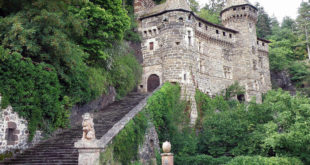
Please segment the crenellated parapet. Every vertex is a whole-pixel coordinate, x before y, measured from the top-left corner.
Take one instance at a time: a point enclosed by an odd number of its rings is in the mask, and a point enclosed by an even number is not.
[[[256,23],[258,18],[257,13],[257,8],[251,5],[245,4],[246,5],[242,5],[230,7],[226,9],[225,9],[221,12],[222,22],[224,25],[230,22],[233,22],[242,21],[246,19],[251,21],[255,23]]]

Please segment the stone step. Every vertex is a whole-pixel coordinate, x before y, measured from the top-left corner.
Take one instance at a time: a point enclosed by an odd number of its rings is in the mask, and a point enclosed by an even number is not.
[[[0,163],[0,165],[5,164],[10,164],[37,165],[78,165],[78,150],[74,146],[75,142],[82,138],[82,125],[77,125],[62,131],[58,133],[49,139],[36,145],[36,146],[27,150],[13,158]],[[112,128],[115,123],[121,119],[137,105],[147,95],[136,93],[131,93],[122,100],[113,103],[107,107],[99,111],[94,113],[94,126],[96,131],[96,135],[97,139],[99,139]]]

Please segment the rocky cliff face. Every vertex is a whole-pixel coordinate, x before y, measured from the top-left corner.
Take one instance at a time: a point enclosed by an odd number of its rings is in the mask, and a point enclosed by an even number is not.
[[[271,71],[271,79],[273,87],[274,88],[282,88],[284,90],[288,91],[293,95],[297,94],[296,93],[296,89],[294,85],[292,83],[290,79],[290,76],[288,72],[286,71],[274,72],[276,71]]]

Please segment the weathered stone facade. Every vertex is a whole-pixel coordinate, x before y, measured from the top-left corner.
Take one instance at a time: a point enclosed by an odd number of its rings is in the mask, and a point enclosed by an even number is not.
[[[19,115],[15,112],[14,112],[12,107],[10,106],[9,106],[5,109],[1,109],[0,112],[0,154],[4,152],[5,151],[19,149],[24,149],[28,147],[27,141],[29,132],[28,133],[27,125],[28,125],[26,120],[19,117]],[[1,102],[1,95],[0,97],[0,104]]]
[[[135,0],[135,9],[139,24],[139,31],[142,36],[143,74],[139,90],[143,92],[148,92],[154,89],[154,84],[161,84],[165,82],[179,83],[182,87],[182,96],[192,102],[192,109],[191,118],[193,124],[197,116],[197,112],[194,97],[196,88],[210,95],[215,95],[235,82],[238,81],[246,90],[245,100],[248,101],[255,97],[257,102],[261,102],[261,95],[271,89],[268,52],[268,45],[269,41],[257,38],[256,31],[257,13],[257,9],[246,0],[228,0],[224,9],[221,13],[223,27],[209,22],[199,17],[191,11],[189,6],[185,0],[167,0],[166,3],[157,6],[150,0]],[[152,5],[140,5],[148,3]]]

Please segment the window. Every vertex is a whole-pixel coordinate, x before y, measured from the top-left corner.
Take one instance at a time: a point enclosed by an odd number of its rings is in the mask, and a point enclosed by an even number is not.
[[[257,70],[257,61],[255,60],[253,60],[253,70]]]
[[[238,8],[233,8],[234,11],[238,10],[236,9]]]
[[[245,10],[245,7],[242,7],[242,10]]]
[[[176,45],[180,45],[180,42],[176,42]]]
[[[263,67],[263,58],[261,57],[259,57],[259,64],[262,69]]]
[[[231,68],[227,66],[225,66],[223,67],[224,71],[224,75],[226,79],[232,79],[232,75]]]
[[[166,18],[164,18],[163,22],[168,22],[168,19]]]
[[[149,34],[152,35],[152,30],[149,30]]]
[[[265,84],[265,79],[264,74],[260,74],[260,80],[262,84]]]
[[[226,48],[224,49],[222,49],[223,56],[224,60],[228,61],[232,61],[232,56],[231,58],[230,50]]]
[[[191,31],[188,31],[188,45],[191,46],[192,45],[191,41],[192,43],[191,39],[192,39],[191,35]]]
[[[259,45],[259,41],[257,41],[257,45]]]
[[[188,20],[191,20],[191,13],[188,17]]]
[[[200,21],[199,23],[199,27],[202,27],[202,23]]]
[[[219,34],[219,30],[216,30],[216,34]]]
[[[254,46],[252,46],[252,54],[256,54],[256,50]]]
[[[154,50],[154,42],[150,42],[149,45],[150,50]]]
[[[179,19],[179,22],[183,22],[183,18],[181,16]]]
[[[227,33],[223,32],[223,36],[226,36],[226,34]]]
[[[205,29],[208,30],[208,26],[205,26]]]
[[[187,74],[184,74],[184,78],[185,82],[187,78],[186,75]]]
[[[262,43],[263,46],[265,46],[265,43]]]
[[[155,29],[153,29],[154,34],[157,34],[157,30]]]
[[[229,34],[229,38],[232,38],[232,34]]]
[[[147,36],[147,31],[144,31],[144,35]]]
[[[7,139],[7,144],[10,145],[14,145],[16,140],[18,139],[15,139],[14,133],[15,129],[13,128],[8,128],[7,130],[6,141]]]

